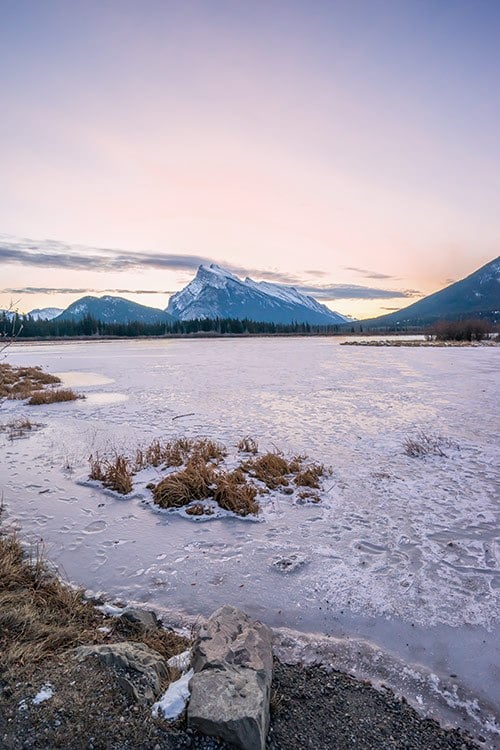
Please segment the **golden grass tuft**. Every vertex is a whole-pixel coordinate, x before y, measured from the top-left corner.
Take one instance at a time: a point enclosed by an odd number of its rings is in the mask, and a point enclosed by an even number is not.
[[[213,494],[214,499],[221,508],[235,513],[241,516],[256,515],[259,511],[259,506],[256,500],[257,490],[253,485],[247,482],[244,472],[240,468],[230,472],[221,472],[216,476]]]
[[[132,479],[133,473],[128,459],[123,454],[118,454],[112,459],[102,459],[98,454],[90,456],[89,461],[90,467],[89,478],[101,482],[104,486],[121,494],[127,494],[131,492],[133,487]]]
[[[162,443],[156,439],[147,447],[138,449],[135,456],[134,467],[135,473],[148,466],[157,467],[163,464],[166,468],[179,467],[191,459],[204,462],[213,461],[217,462],[223,459],[226,454],[225,446],[206,438],[193,439],[179,438],[175,440]]]
[[[32,394],[28,401],[28,405],[37,405],[50,404],[60,402],[67,402],[85,398],[85,396],[78,394],[71,389],[46,389],[48,390],[37,391]]]
[[[26,399],[48,386],[59,384],[61,383],[60,378],[45,372],[39,367],[14,367],[6,363],[0,363],[0,398],[15,399]]]
[[[300,487],[307,487],[319,489],[320,485],[320,479],[326,474],[324,464],[313,463],[302,469],[294,476],[294,483]]]
[[[38,548],[30,559],[26,557],[16,536],[3,534],[0,538],[0,651],[2,655],[2,667],[7,669],[18,662],[25,663],[37,661],[56,652],[82,642],[91,637],[89,631],[96,619],[92,604],[84,600],[81,592],[64,585],[61,581],[48,571]]]
[[[184,469],[168,475],[155,486],[153,490],[154,502],[162,508],[177,508],[185,506],[194,500],[205,500],[211,495],[211,487],[215,477],[213,468],[202,461],[191,458]]]
[[[277,453],[267,453],[254,459],[250,459],[242,464],[242,468],[252,476],[265,484],[268,488],[272,490],[276,489],[280,486],[287,486],[289,483],[286,475],[291,474],[290,464],[283,456]]]

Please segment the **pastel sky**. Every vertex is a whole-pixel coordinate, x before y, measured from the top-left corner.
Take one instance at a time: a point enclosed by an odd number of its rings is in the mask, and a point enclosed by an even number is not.
[[[339,312],[364,317],[399,308],[466,275],[498,255],[500,232],[500,2],[493,0],[145,0],[0,0],[0,268],[0,308],[15,300],[23,311],[42,306],[65,306],[83,294],[115,293],[158,308],[191,279],[198,263],[214,261],[244,275],[297,284]]]

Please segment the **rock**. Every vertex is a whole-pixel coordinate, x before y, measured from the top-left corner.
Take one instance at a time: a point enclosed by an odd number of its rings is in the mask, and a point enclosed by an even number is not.
[[[117,673],[119,684],[128,696],[140,703],[153,701],[161,691],[161,684],[167,675],[167,666],[162,656],[156,651],[141,643],[124,642],[101,645],[81,646],[73,650],[74,656],[80,661],[90,657],[95,657],[105,664],[114,668]]]
[[[222,738],[235,747],[244,750],[264,750],[269,721],[269,709],[272,674],[272,633],[268,627],[259,622],[253,621],[242,611],[229,606],[224,606],[213,614],[202,628],[193,650],[193,665],[195,673],[190,683],[191,697],[188,709],[188,726],[201,733]]]
[[[125,610],[121,616],[121,619],[140,626],[146,629],[156,629],[162,626],[154,611],[134,608],[130,608]]]

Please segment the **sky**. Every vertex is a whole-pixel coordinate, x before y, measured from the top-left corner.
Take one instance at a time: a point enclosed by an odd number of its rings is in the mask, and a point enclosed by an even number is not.
[[[176,0],[0,0],[0,93],[3,109],[0,124],[0,308],[15,302],[21,311],[48,306],[64,307],[85,294],[117,294],[154,307],[166,307],[169,296],[189,282],[200,263],[215,262],[243,276],[293,284],[339,312],[363,318],[402,307],[466,275],[498,256],[500,232],[500,3],[496,0]]]

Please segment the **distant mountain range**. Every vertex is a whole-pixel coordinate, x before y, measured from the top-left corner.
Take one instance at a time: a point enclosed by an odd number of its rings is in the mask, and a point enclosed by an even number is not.
[[[198,268],[195,278],[182,290],[171,297],[166,311],[175,318],[182,320],[190,320],[198,318],[231,318],[285,324],[296,323],[307,323],[315,325],[330,325],[346,323],[347,318],[329,309],[309,296],[301,293],[294,287],[266,282],[256,282],[249,278],[242,280],[228,271],[214,264],[208,266],[202,265]]]
[[[145,306],[120,297],[108,296],[99,297],[87,296],[76,301],[63,311],[58,308],[35,309],[29,313],[34,319],[79,320],[87,316],[106,323],[124,323],[136,321],[145,324],[169,323],[178,320],[225,318],[242,319],[280,324],[307,323],[314,325],[339,325],[341,329],[351,325],[353,320],[334,312],[311,297],[298,291],[295,287],[267,282],[256,282],[249,278],[242,280],[230,272],[216,265],[200,265],[194,279],[182,290],[171,297],[166,310]],[[463,279],[396,312],[359,322],[366,328],[402,326],[424,326],[443,318],[486,317],[494,321],[500,321],[500,256]]]
[[[50,307],[39,309],[33,309],[27,314],[36,320],[51,320],[59,315],[63,312],[63,308]]]
[[[500,257],[498,257],[465,278],[404,308],[392,313],[375,318],[361,321],[364,327],[407,326],[421,326],[428,325],[439,319],[453,319],[469,317],[484,317],[496,322],[500,321]]]
[[[83,297],[73,303],[58,316],[55,320],[80,320],[88,316],[105,323],[118,323],[139,322],[145,324],[152,324],[169,322],[173,320],[169,314],[162,310],[142,305],[124,298],[107,295],[100,298],[92,296]]]

